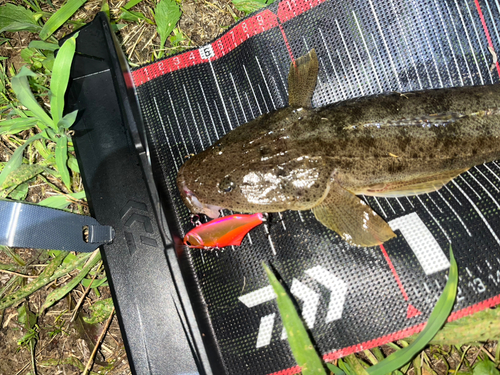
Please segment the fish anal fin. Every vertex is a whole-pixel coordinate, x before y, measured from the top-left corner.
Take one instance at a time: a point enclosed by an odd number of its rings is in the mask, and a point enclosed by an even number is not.
[[[419,177],[415,179],[407,181],[403,181],[391,182],[373,185],[354,190],[354,194],[361,194],[369,196],[396,197],[416,195],[434,192],[438,190],[453,179],[462,173],[466,172],[470,168],[466,168],[457,170],[447,171],[423,177]]]
[[[341,237],[349,243],[354,245],[367,247],[379,245],[396,236],[388,224],[369,206],[355,195],[341,187],[338,183],[332,182],[328,194],[322,202],[312,209],[315,216],[322,224],[338,233]]]
[[[299,58],[291,63],[288,79],[289,89],[289,105],[293,107],[298,107],[311,108],[311,101],[316,84],[319,66],[317,56],[315,51],[313,48],[309,53]]]

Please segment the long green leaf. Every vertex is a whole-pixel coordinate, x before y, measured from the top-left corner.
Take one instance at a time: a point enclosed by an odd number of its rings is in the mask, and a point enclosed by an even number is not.
[[[132,0],[128,1],[123,7],[125,10],[128,10],[142,1],[143,0]]]
[[[281,317],[288,336],[288,341],[296,362],[301,368],[303,375],[327,375],[321,359],[317,353],[311,341],[303,323],[291,299],[272,271],[264,264],[263,265],[266,273],[277,296],[277,302]]]
[[[40,275],[39,277],[29,284],[26,285],[15,292],[0,299],[0,311],[15,304],[33,293],[47,284],[52,281],[51,277],[68,254],[68,252],[60,252],[49,264]]]
[[[58,124],[63,115],[64,107],[64,97],[69,80],[71,65],[76,49],[76,37],[74,36],[65,41],[60,49],[55,59],[53,69],[50,86],[51,96],[50,102],[51,104],[51,113],[54,125],[53,128],[58,130]]]
[[[39,205],[49,207],[60,209],[63,209],[73,202],[68,198],[71,197],[78,200],[80,199],[84,199],[86,195],[84,191],[63,195],[58,195],[47,198],[38,203]]]
[[[160,45],[160,49],[163,49],[165,43],[167,38],[171,33],[175,27],[181,16],[181,12],[176,2],[172,0],[160,0],[155,9],[155,21],[157,25],[157,30],[160,36],[161,41]]]
[[[38,164],[21,164],[10,173],[2,184],[0,184],[0,198],[5,198],[19,186],[26,182],[30,180],[37,175],[43,172],[44,168]]]
[[[39,133],[29,138],[23,145],[18,147],[10,159],[6,164],[0,174],[0,187],[4,183],[11,172],[17,169],[21,165],[23,158],[23,153],[25,148],[32,142],[43,137],[43,133]]]
[[[67,147],[68,139],[66,135],[61,135],[57,140],[56,144],[55,153],[55,157],[57,169],[61,176],[62,181],[68,189],[71,189],[71,183],[69,171],[67,166],[68,154]]]
[[[448,280],[441,296],[435,306],[424,329],[411,345],[394,353],[382,361],[366,370],[371,375],[385,375],[390,373],[405,365],[408,362],[426,346],[443,325],[446,321],[453,307],[457,292],[458,278],[458,268],[450,245],[450,266]]]
[[[19,117],[14,119],[6,120],[0,122],[0,134],[16,134],[22,131],[29,129],[33,127],[38,120],[35,118],[25,118]]]
[[[87,0],[68,0],[57,12],[53,14],[45,24],[39,34],[40,39],[45,40],[51,35],[69,19]]]
[[[60,48],[58,44],[42,41],[36,40],[34,40],[30,42],[28,47],[31,48],[35,48],[43,50],[54,51],[58,50]]]
[[[101,259],[101,255],[99,250],[96,250],[92,255],[86,264],[77,276],[76,276],[67,284],[63,286],[58,288],[52,292],[48,295],[46,300],[42,306],[39,314],[47,308],[51,306],[62,298],[79,284],[81,281],[90,271]]]
[[[23,66],[20,71],[11,81],[12,87],[19,101],[32,112],[34,116],[38,118],[45,126],[51,127],[53,123],[52,119],[48,115],[37,102],[30,88],[27,76],[36,76],[36,74],[32,72],[25,66]]]

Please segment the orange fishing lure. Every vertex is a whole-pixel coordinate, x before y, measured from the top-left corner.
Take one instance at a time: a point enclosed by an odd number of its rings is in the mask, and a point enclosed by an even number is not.
[[[221,248],[232,245],[239,246],[247,233],[251,230],[265,221],[265,215],[261,213],[253,214],[236,214],[215,219],[203,224],[199,225],[187,233],[184,239],[183,243],[191,248],[209,249],[212,248]]]

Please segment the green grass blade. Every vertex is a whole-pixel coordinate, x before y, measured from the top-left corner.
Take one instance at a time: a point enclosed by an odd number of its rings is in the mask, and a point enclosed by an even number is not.
[[[57,140],[56,144],[55,153],[55,157],[57,169],[61,176],[62,181],[69,190],[71,190],[71,181],[69,171],[67,164],[68,156],[67,149],[68,139],[66,135],[61,135]]]
[[[45,24],[39,34],[40,39],[45,40],[50,36],[70,18],[87,0],[68,0],[60,9],[53,14]]]
[[[85,192],[81,190],[81,192],[64,195],[58,195],[47,198],[38,203],[38,204],[42,206],[60,209],[63,209],[73,202],[68,198],[71,197],[77,200],[86,198]]]
[[[64,107],[64,98],[69,79],[72,61],[76,50],[76,36],[73,36],[65,41],[58,53],[55,59],[53,69],[50,86],[51,97],[50,99],[52,120],[53,118],[54,129],[58,129],[58,124],[63,115]]]
[[[24,149],[32,142],[43,137],[41,133],[33,136],[28,139],[23,145],[18,147],[10,159],[6,164],[0,174],[0,186],[3,185],[10,173],[19,168],[22,163]]]
[[[28,47],[30,48],[34,48],[42,50],[55,51],[59,49],[59,45],[58,44],[42,41],[36,40],[34,40],[30,42]]]
[[[51,282],[51,278],[57,269],[64,259],[69,253],[67,252],[60,252],[47,266],[40,276],[30,283],[21,288],[15,292],[4,297],[0,299],[0,311],[15,304],[30,295],[44,286]]]
[[[22,131],[29,129],[33,127],[38,120],[35,118],[24,118],[18,117],[20,118],[16,118],[0,122],[0,134],[16,134]]]
[[[426,346],[440,329],[446,321],[453,307],[457,292],[458,278],[458,268],[450,245],[450,266],[448,280],[441,296],[435,306],[423,331],[418,336],[412,344],[391,355],[384,360],[366,370],[369,375],[386,375],[398,369],[403,366],[408,362]]]
[[[334,374],[337,375],[345,375],[347,374],[338,367],[330,363],[326,363],[327,368]]]
[[[46,299],[40,310],[40,314],[47,308],[48,308],[58,301],[75,288],[90,271],[101,259],[101,255],[99,250],[96,250],[89,259],[86,264],[82,269],[77,276],[76,276],[64,286],[58,288],[49,294]]]
[[[126,10],[132,9],[131,8],[141,2],[143,0],[131,0],[125,4],[126,5],[122,7]]]
[[[264,264],[263,265],[266,273],[277,296],[277,303],[282,320],[288,336],[288,341],[296,362],[301,368],[303,375],[326,375],[322,360],[317,353],[311,341],[303,323],[291,299],[272,271]]]
[[[24,66],[23,65],[20,72],[11,80],[12,87],[19,101],[32,112],[32,114],[40,120],[45,126],[51,127],[53,123],[52,119],[48,115],[38,103],[35,98],[32,92],[28,81],[27,76],[35,76],[37,75]]]

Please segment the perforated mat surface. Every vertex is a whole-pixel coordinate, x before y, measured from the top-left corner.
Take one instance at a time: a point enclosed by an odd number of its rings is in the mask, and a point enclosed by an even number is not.
[[[263,226],[257,228],[246,237],[241,247],[209,252],[181,248],[207,313],[223,364],[229,374],[261,374],[298,372],[284,335],[273,293],[261,265],[262,261],[271,262],[297,299],[317,346],[326,359],[331,359],[406,336],[422,328],[446,282],[449,245],[453,246],[460,273],[459,295],[452,317],[457,318],[500,302],[500,163],[493,162],[473,168],[434,193],[395,199],[364,197],[367,201],[391,226],[398,236],[379,247],[365,248],[352,247],[317,222],[311,211],[275,213],[270,222],[268,237]],[[175,182],[177,171],[189,155],[199,153],[232,129],[265,113],[285,106],[287,102],[287,78],[290,61],[315,47],[320,63],[319,80],[312,103],[317,107],[351,98],[389,91],[403,92],[440,87],[499,84],[500,68],[489,49],[499,49],[500,4],[496,1],[452,0],[440,1],[361,0],[351,1],[285,0],[269,6],[241,21],[219,38],[206,46],[136,69],[133,74],[149,138],[154,171],[175,217],[175,231],[180,236],[193,227],[188,210],[181,201]]]

